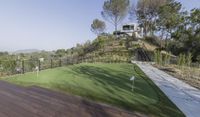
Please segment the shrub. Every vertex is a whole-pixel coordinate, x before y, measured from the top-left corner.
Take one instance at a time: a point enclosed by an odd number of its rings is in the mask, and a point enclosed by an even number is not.
[[[178,58],[178,64],[181,68],[186,65],[186,58],[185,54],[180,54]]]
[[[170,53],[166,53],[165,55],[164,53],[163,60],[163,65],[169,64],[170,63],[171,55]]]
[[[154,50],[154,62],[158,64],[159,65],[163,64],[162,63],[162,56],[161,51],[156,50],[155,52]]]
[[[120,46],[123,46],[124,45],[124,41],[122,39],[119,43]]]
[[[196,58],[198,63],[200,63],[200,55],[198,55],[197,58]]]
[[[192,61],[192,56],[193,58],[192,53],[188,53],[188,55],[186,57],[186,62],[187,66],[189,66],[190,68]]]
[[[161,40],[156,37],[145,37],[145,39],[144,40],[149,43],[156,46],[161,47],[160,44],[161,46]]]

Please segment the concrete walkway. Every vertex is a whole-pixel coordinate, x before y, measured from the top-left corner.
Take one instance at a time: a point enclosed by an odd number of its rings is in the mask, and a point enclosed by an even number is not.
[[[183,82],[176,78],[175,78],[160,70],[147,63],[136,62],[132,62],[136,64],[137,64],[150,79],[161,89],[176,106],[188,117],[200,117],[200,90],[197,89]]]

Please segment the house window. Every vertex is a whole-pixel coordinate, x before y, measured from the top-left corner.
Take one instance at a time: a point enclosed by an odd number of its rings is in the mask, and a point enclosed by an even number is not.
[[[123,30],[134,30],[134,25],[124,25],[123,28]]]
[[[130,28],[130,30],[134,30],[134,25],[131,25]]]
[[[123,28],[123,30],[130,30],[130,26],[128,25],[124,25]]]

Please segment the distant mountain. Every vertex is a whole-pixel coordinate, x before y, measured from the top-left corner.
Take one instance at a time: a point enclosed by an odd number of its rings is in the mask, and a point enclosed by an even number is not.
[[[12,53],[16,54],[25,53],[23,54],[36,52],[41,52],[41,50],[35,49],[26,49],[22,50],[18,50]]]

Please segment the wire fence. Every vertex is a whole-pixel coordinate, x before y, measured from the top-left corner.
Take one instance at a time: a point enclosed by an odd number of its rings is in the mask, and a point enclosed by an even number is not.
[[[39,71],[43,70],[48,69],[70,65],[82,63],[94,63],[98,62],[105,63],[125,63],[130,62],[130,60],[128,56],[114,55],[106,54],[108,55],[99,56],[93,55],[81,57],[76,56],[72,56],[63,58],[51,59],[45,59],[42,61],[38,59],[39,60],[30,60],[32,59],[26,60],[0,60],[0,77],[5,76],[17,74],[23,74],[27,72],[35,72],[37,67]]]
[[[60,67],[62,63],[61,62],[62,60],[60,59],[56,60],[51,59],[49,60],[42,61],[38,60],[6,60],[0,61],[0,73],[1,73],[0,75],[3,76],[17,74],[23,74],[27,72],[31,72],[36,70],[37,67],[40,70],[48,69],[51,68]]]

